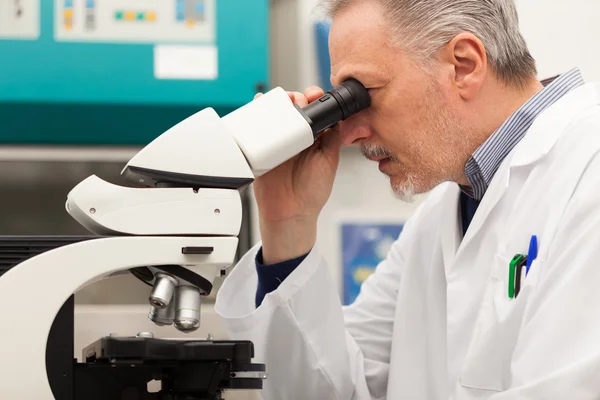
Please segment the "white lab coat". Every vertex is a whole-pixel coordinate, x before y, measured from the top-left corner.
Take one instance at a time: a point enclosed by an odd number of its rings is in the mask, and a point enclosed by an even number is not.
[[[268,295],[259,309],[253,307],[257,281],[254,259],[258,246],[244,257],[221,287],[216,306],[233,338],[254,341],[257,361],[266,363],[269,375],[263,394],[265,399],[413,400],[446,399],[542,399],[600,399],[600,156],[600,85],[586,84],[565,96],[543,113],[499,168],[463,240],[461,231],[457,184],[446,183],[435,189],[409,222],[389,254],[363,286],[356,303],[343,309],[318,246],[275,292]],[[539,253],[516,299],[508,299],[508,265],[515,253],[526,254],[532,234],[539,238]]]

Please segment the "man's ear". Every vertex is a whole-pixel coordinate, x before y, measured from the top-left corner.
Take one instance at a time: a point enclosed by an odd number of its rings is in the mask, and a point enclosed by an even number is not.
[[[452,69],[451,79],[459,95],[465,99],[471,99],[475,97],[481,88],[486,77],[488,68],[487,56],[485,48],[481,40],[471,33],[461,33],[455,37],[443,48],[441,53],[442,61]]]

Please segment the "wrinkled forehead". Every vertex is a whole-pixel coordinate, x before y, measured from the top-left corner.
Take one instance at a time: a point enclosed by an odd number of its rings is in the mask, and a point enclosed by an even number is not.
[[[347,8],[341,11],[334,17],[330,33],[329,44],[331,63],[332,84],[336,85],[346,78],[354,77],[354,70],[365,70],[380,69],[385,66],[394,52],[390,45],[390,31],[382,12],[370,2],[364,2]]]

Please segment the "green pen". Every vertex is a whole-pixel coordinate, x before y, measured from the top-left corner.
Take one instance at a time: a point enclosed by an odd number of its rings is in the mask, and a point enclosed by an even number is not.
[[[519,263],[524,257],[524,255],[520,254],[516,254],[513,258],[510,263],[509,272],[508,291],[508,295],[511,300],[515,297],[515,286],[516,268]]]

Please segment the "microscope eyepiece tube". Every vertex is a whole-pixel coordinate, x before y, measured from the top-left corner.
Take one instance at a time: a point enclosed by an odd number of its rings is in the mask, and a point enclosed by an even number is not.
[[[320,133],[370,106],[371,98],[368,89],[355,79],[349,79],[303,108],[291,101],[288,93],[282,87],[277,87],[227,115],[221,118],[222,127],[230,132],[256,179],[300,153],[314,144]]]
[[[178,286],[175,298],[175,314],[174,323],[176,328],[180,331],[186,333],[193,332],[199,328],[200,318],[201,298],[199,289],[191,286]]]
[[[358,81],[354,79],[348,79],[338,86],[328,91],[325,95],[303,108],[297,107],[297,108],[309,123],[315,137],[321,132],[328,128],[335,126],[338,123],[367,108],[371,105],[371,99],[368,90]]]
[[[156,280],[150,295],[149,300],[150,305],[157,308],[166,308],[171,301],[173,294],[178,283],[175,279],[169,275],[165,274],[156,274]]]

